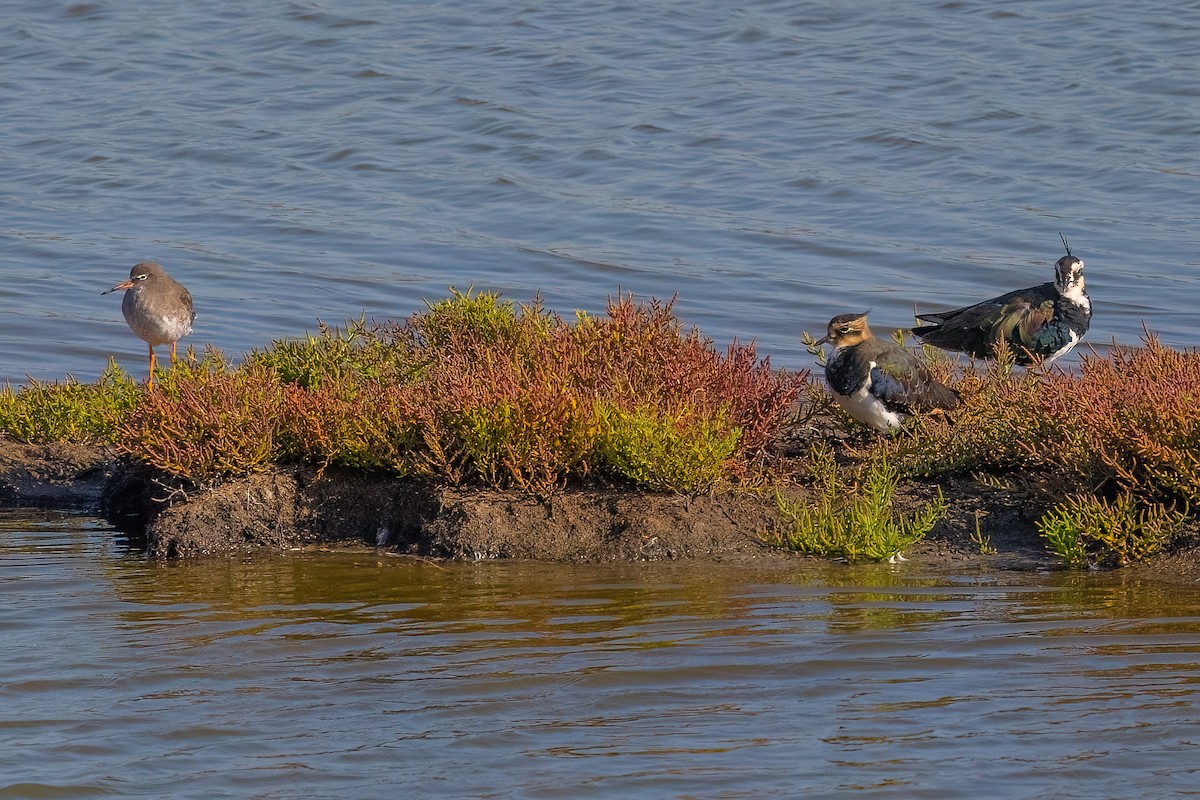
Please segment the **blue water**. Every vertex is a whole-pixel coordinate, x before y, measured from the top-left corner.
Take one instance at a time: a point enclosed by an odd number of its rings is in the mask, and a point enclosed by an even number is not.
[[[187,344],[240,354],[329,321],[406,317],[453,286],[493,289],[561,311],[600,310],[616,290],[677,300],[679,314],[719,342],[753,339],[780,367],[812,365],[798,338],[838,313],[868,309],[877,329],[908,324],[914,311],[948,307],[1050,279],[1062,231],[1085,262],[1096,315],[1087,342],[1137,342],[1143,322],[1176,347],[1200,344],[1192,322],[1200,255],[1200,4],[1088,2],[581,2],[160,2],[113,0],[67,4],[11,0],[0,22],[0,382],[97,376],[111,355],[137,376],[145,372],[145,347],[125,328],[118,295],[100,297],[140,259],[158,259],[193,292],[199,317]],[[156,565],[124,550],[103,525],[34,515],[0,519],[0,797],[709,797],[1175,797],[1196,793],[1198,590],[1120,575],[935,574],[918,565],[761,571],[696,565],[429,564],[358,554]]]
[[[118,295],[100,297],[140,259],[157,259],[192,290],[199,311],[191,346],[215,345],[231,357],[331,321],[405,317],[454,286],[496,289],[521,302],[540,294],[554,311],[597,310],[617,290],[677,299],[680,316],[719,342],[753,339],[779,366],[809,366],[799,333],[821,331],[831,315],[870,307],[877,329],[909,324],[913,311],[947,307],[1050,280],[1063,232],[1084,260],[1096,314],[1089,342],[1137,342],[1143,320],[1173,346],[1200,344],[1190,322],[1197,295],[1200,199],[1200,4],[1043,2],[680,2],[418,2],[163,3],[113,0],[77,3],[9,2],[0,26],[0,380],[93,378],[111,355],[136,375],[145,371],[145,346],[124,327]]]
[[[702,564],[557,565],[507,562],[441,564],[360,553],[320,553],[154,564],[127,553],[104,527],[87,520],[45,520],[0,513],[0,797],[295,798],[819,798],[1161,798],[1195,796],[1200,777],[1200,589],[1121,573],[939,573],[913,563],[854,567],[806,561],[776,568]]]

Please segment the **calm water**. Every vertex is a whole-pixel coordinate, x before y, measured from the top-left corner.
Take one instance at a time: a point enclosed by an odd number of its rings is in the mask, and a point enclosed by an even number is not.
[[[232,357],[329,320],[405,317],[452,286],[497,289],[522,302],[540,292],[553,310],[599,309],[617,289],[678,299],[680,315],[720,342],[754,338],[778,366],[808,367],[798,334],[821,329],[833,314],[870,307],[877,328],[906,324],[913,314],[1048,280],[1063,231],[1086,263],[1097,316],[1089,340],[1135,342],[1143,319],[1171,345],[1198,345],[1193,322],[1200,262],[1200,4],[1088,2],[496,2],[9,2],[0,22],[0,380],[94,378],[111,355],[140,375],[145,348],[124,326],[117,296],[99,297],[142,258],[158,259],[193,290],[199,315],[190,345],[214,344]],[[433,565],[364,555],[305,555],[252,562],[150,565],[87,521],[4,515],[0,529],[0,797],[841,797],[1163,797],[1198,791],[1200,604],[1195,587],[1166,587],[1115,575],[931,575],[919,568],[802,567],[764,572],[704,566]]]
[[[191,345],[215,344],[232,357],[329,320],[404,317],[455,287],[497,288],[520,302],[542,293],[552,310],[597,309],[618,289],[678,299],[681,316],[720,342],[752,338],[782,367],[812,363],[797,343],[801,330],[818,331],[836,313],[872,307],[877,328],[911,323],[911,314],[1049,280],[1063,231],[1086,262],[1097,315],[1090,340],[1136,342],[1143,318],[1170,343],[1193,345],[1200,245],[1200,4],[1079,0],[883,2],[626,2],[622,0],[393,2],[389,0],[170,3],[130,0],[66,3],[12,0],[0,20],[0,380],[96,376],[112,354],[131,372],[145,369],[144,347],[124,326],[117,296],[101,297],[138,259],[157,258],[193,290],[199,314]]]
[[[815,564],[761,570],[694,564],[577,567],[520,563],[434,564],[363,554],[310,554],[261,560],[155,564],[127,554],[101,526],[84,520],[49,520],[0,514],[0,797],[475,798],[1107,798],[1196,796],[1200,772],[1200,586],[1167,586],[1116,574],[934,574],[912,564],[855,568]]]

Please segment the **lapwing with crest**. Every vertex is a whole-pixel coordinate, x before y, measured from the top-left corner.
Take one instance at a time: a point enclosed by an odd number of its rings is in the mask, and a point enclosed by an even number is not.
[[[999,342],[1007,342],[1018,365],[1026,366],[1040,359],[1045,365],[1069,352],[1081,339],[1089,328],[1092,310],[1084,282],[1084,261],[1072,254],[1066,237],[1059,233],[1067,253],[1055,263],[1055,281],[1010,292],[976,304],[944,312],[918,314],[917,319],[927,324],[913,328],[911,332],[923,342],[945,350],[965,353],[975,358],[994,359]]]
[[[853,418],[879,431],[887,431],[902,427],[906,418],[912,413],[955,408],[959,401],[957,393],[933,378],[924,362],[911,352],[892,341],[875,338],[869,327],[866,313],[849,313],[834,317],[829,323],[826,335],[815,344],[831,343],[834,349],[826,362],[826,379],[836,401]]]

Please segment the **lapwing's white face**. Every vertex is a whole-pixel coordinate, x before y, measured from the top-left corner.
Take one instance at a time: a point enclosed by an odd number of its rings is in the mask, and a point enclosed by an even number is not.
[[[1059,293],[1082,303],[1084,296],[1084,261],[1071,255],[1061,257],[1056,264],[1056,278],[1055,283]]]

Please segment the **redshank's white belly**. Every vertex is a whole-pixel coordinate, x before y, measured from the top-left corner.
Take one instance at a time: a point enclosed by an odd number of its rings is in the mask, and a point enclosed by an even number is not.
[[[123,315],[132,331],[151,346],[176,342],[192,331],[192,315],[186,310],[175,311],[149,308],[142,300],[138,291],[134,289],[126,292],[122,302]]]

